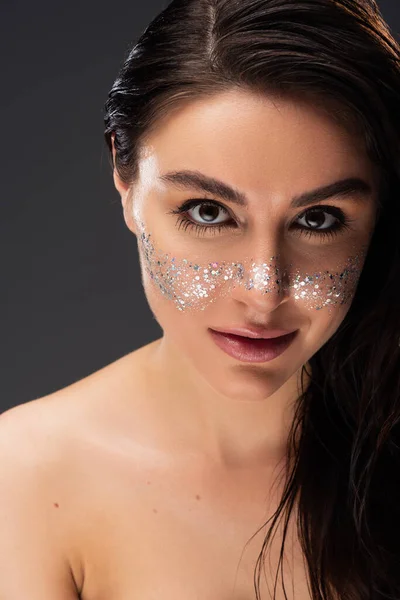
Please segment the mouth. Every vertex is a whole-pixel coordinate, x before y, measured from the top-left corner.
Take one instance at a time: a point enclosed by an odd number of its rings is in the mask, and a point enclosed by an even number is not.
[[[243,362],[258,363],[270,361],[282,354],[291,344],[297,336],[299,330],[280,336],[268,339],[262,338],[250,338],[242,335],[223,333],[209,328],[210,335],[217,346],[227,354],[232,357]]]

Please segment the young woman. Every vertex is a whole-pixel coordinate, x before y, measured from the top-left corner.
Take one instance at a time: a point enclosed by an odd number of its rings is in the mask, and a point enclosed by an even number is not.
[[[151,23],[127,57],[105,103],[105,135],[125,221],[137,240],[143,286],[152,311],[163,331],[162,337],[69,387],[6,412],[1,416],[0,597],[6,600],[73,600],[153,600],[244,600],[257,599],[371,600],[400,598],[399,542],[400,508],[400,312],[400,159],[400,51],[374,0],[173,0]]]

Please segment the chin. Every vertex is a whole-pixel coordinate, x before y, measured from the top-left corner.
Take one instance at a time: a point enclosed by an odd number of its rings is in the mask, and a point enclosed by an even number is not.
[[[213,390],[222,397],[233,401],[262,402],[274,395],[280,390],[290,387],[288,384],[297,378],[297,373],[291,374],[285,374],[282,370],[278,371],[261,371],[259,366],[244,364],[238,364],[226,369],[219,367],[216,374],[207,369],[207,373],[201,373],[202,376]]]

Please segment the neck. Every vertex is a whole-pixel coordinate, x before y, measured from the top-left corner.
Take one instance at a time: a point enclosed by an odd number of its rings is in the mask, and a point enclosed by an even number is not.
[[[300,393],[300,370],[296,372],[280,386],[271,379],[270,393],[260,397],[260,387],[257,383],[257,377],[263,377],[262,371],[246,373],[245,381],[241,388],[240,381],[241,373],[236,375],[238,382],[234,394],[227,396],[225,391],[210,383],[182,353],[165,336],[151,344],[151,351],[147,361],[148,381],[153,390],[152,398],[158,398],[155,409],[156,418],[165,424],[168,443],[173,445],[174,451],[196,453],[226,467],[263,466],[282,459],[285,455],[288,436],[293,419],[296,402]],[[234,375],[227,371],[220,374],[223,379]],[[154,386],[159,388],[154,395]]]

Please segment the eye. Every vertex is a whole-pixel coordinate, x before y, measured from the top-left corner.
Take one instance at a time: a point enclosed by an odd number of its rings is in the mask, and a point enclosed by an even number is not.
[[[313,236],[311,235],[328,236],[335,237],[339,232],[349,228],[350,219],[348,219],[343,211],[337,207],[329,206],[321,206],[317,207],[313,207],[297,218],[307,225],[296,226],[300,235]]]
[[[229,215],[229,211],[223,206],[217,202],[203,199],[197,200],[189,200],[185,202],[177,209],[169,212],[178,216],[178,228],[183,227],[186,232],[188,228],[195,228],[197,235],[204,235],[208,233],[215,234],[226,228],[235,228],[236,224],[232,219],[224,220],[225,215]],[[299,235],[314,236],[324,237],[329,236],[333,237],[346,229],[350,229],[349,224],[354,221],[349,219],[340,208],[329,205],[318,205],[308,209],[295,219],[302,220],[305,225],[299,225],[294,222],[294,228]]]
[[[213,226],[219,225],[226,222],[220,219],[216,220],[219,214],[223,216],[223,212],[225,215],[229,215],[228,210],[221,205],[217,204],[213,202],[206,202],[198,202],[188,209],[186,211],[189,215],[195,222],[199,219],[202,220],[205,225],[212,223]]]

